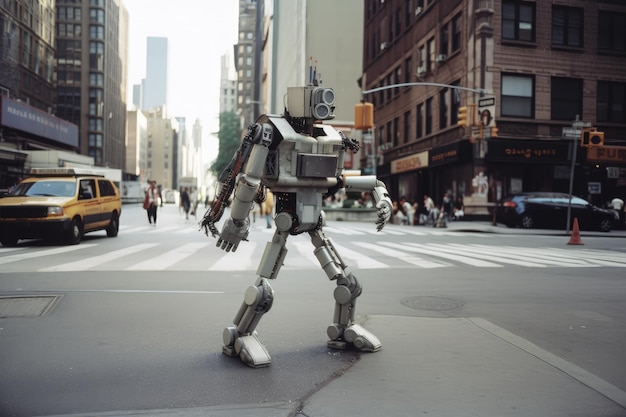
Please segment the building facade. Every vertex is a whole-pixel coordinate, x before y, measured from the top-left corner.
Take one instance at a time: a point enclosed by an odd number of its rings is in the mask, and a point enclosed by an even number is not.
[[[626,197],[626,72],[626,36],[621,23],[626,21],[626,3],[612,0],[587,1],[579,0],[547,1],[521,0],[365,0],[362,85],[365,97],[375,107],[375,167],[396,200],[402,195],[420,203],[425,193],[440,201],[445,192],[464,197],[467,205],[483,212],[494,202],[509,193],[524,191],[568,191],[573,170],[573,192],[601,206],[615,196]],[[564,132],[592,126],[605,133],[605,146],[601,148],[580,148],[578,139],[569,139]],[[461,127],[457,123],[461,107],[467,109],[476,126]],[[574,147],[578,155],[573,165]]]
[[[56,0],[56,60],[57,100],[56,115],[77,125],[79,129],[79,153],[93,157],[96,165],[123,169],[125,156],[127,57],[128,33],[128,14],[121,0],[83,0],[79,1],[67,0]]]
[[[145,109],[156,107],[168,106],[168,39],[164,37],[147,37],[147,44],[146,67],[146,78],[142,81],[141,92],[142,96],[140,108]]]
[[[258,84],[255,71],[255,64],[259,62],[260,49],[257,42],[259,35],[257,21],[257,9],[258,5],[256,0],[239,0],[238,39],[238,43],[234,47],[235,68],[237,75],[237,111],[242,122],[242,128],[246,127],[256,119],[256,117],[262,113],[259,91],[260,86]]]
[[[77,151],[79,146],[79,134],[77,126],[56,116],[56,90],[54,82],[55,12],[54,1],[42,1],[35,3],[23,0],[2,0],[0,4],[0,193],[4,193],[28,173],[27,159],[30,152],[45,149],[73,152]]]

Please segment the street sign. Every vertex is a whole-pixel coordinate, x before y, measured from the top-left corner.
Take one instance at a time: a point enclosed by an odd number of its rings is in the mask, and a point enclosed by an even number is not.
[[[582,134],[582,129],[574,127],[566,127],[562,128],[562,138],[567,139],[580,139]]]
[[[574,128],[578,128],[579,129],[591,127],[591,122],[579,121],[574,121],[572,124],[573,129]]]
[[[496,127],[495,116],[496,109],[495,102],[495,97],[491,96],[489,97],[485,97],[478,100],[478,113],[480,120],[481,125],[484,127]]]

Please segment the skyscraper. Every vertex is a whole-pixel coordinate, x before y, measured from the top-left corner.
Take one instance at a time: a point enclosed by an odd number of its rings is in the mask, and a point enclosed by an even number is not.
[[[168,71],[168,39],[163,37],[147,37],[146,77],[143,83],[143,98],[141,105],[143,109],[148,109],[163,106],[167,106]]]
[[[56,25],[57,116],[78,125],[80,133],[79,150],[81,154],[93,157],[96,165],[120,168],[124,167],[125,149],[126,104],[126,71],[128,35],[128,13],[121,0],[106,2],[102,0],[56,0],[57,20]]]

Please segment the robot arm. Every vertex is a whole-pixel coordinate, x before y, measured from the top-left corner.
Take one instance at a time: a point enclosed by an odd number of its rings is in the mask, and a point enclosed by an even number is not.
[[[231,215],[224,224],[216,245],[226,251],[235,251],[241,241],[247,238],[249,230],[249,221],[248,217],[261,183],[261,176],[264,170],[266,159],[272,139],[273,127],[268,124],[255,125],[249,152],[238,152],[235,166],[244,166],[243,173],[232,171],[224,187],[234,189],[234,196],[231,205]],[[209,219],[207,222],[209,229],[213,231],[209,226],[214,226],[215,219]],[[228,186],[228,182],[235,185]]]
[[[376,222],[378,232],[383,229],[385,225],[390,219],[392,211],[392,202],[387,190],[385,184],[374,176],[350,176],[345,178],[345,188],[349,190],[371,192],[377,209],[378,220]]]

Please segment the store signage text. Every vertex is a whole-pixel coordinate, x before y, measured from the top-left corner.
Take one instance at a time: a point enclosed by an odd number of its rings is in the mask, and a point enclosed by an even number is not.
[[[428,167],[428,152],[422,152],[413,155],[395,160],[391,162],[391,173],[397,173]]]
[[[617,162],[626,163],[626,147],[610,146],[605,146],[601,147],[592,147],[587,149],[587,159],[591,161],[596,161]]]

